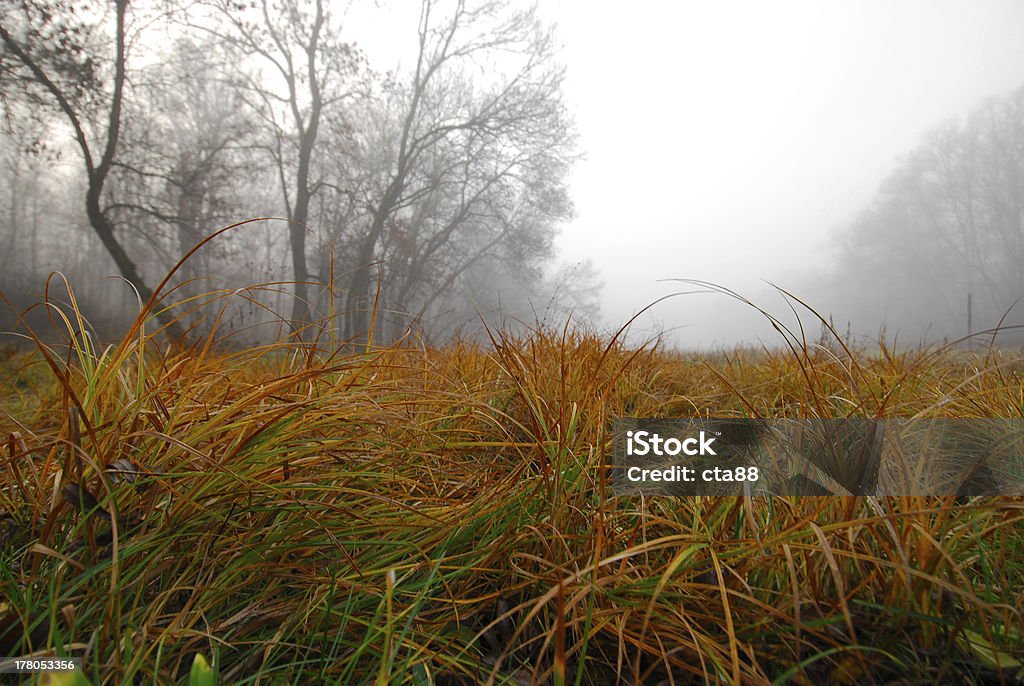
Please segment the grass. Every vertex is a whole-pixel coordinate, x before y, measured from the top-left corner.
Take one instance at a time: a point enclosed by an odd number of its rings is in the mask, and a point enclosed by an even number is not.
[[[837,336],[821,346],[781,327],[782,351],[742,349],[701,356],[625,346],[618,337],[570,328],[515,335],[494,332],[490,346],[455,341],[441,348],[397,347],[325,352],[288,342],[227,352],[210,337],[183,351],[162,348],[142,322],[114,346],[94,347],[74,306],[65,312],[70,345],[13,356],[4,363],[0,487],[0,655],[47,650],[82,656],[91,683],[187,683],[195,655],[208,657],[221,683],[596,684],[1010,683],[1020,677],[1024,507],[1016,499],[888,498],[612,498],[605,474],[611,420],[620,416],[1022,417],[1024,360],[1018,353],[932,348],[851,350]]]

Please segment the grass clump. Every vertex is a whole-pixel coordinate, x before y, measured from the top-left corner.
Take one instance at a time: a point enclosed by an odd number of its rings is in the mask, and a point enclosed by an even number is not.
[[[196,655],[208,656],[222,683],[574,683],[834,683],[1011,682],[1020,674],[1023,552],[1021,502],[1012,499],[892,498],[611,498],[605,472],[612,419],[621,416],[910,416],[1021,417],[1020,357],[1006,352],[967,353],[950,349],[866,350],[811,345],[795,337],[783,352],[740,350],[705,356],[672,353],[569,327],[514,335],[495,332],[488,346],[455,341],[441,348],[371,347],[345,353],[290,343],[224,352],[210,339],[186,349],[168,349],[138,325],[124,340],[103,350],[76,333],[61,352],[40,343],[36,355],[7,361],[4,385],[24,391],[2,406],[0,654],[18,655],[47,650],[82,656],[93,683],[187,683]],[[68,331],[87,330],[72,309]]]

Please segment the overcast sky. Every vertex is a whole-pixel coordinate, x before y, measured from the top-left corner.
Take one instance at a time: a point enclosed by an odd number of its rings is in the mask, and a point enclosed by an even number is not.
[[[984,96],[1005,94],[1024,83],[1024,2],[1013,0],[775,0],[620,2],[545,0],[539,5],[543,16],[557,24],[567,71],[566,95],[577,120],[584,159],[573,172],[571,187],[578,214],[557,242],[564,260],[591,259],[603,275],[604,324],[616,327],[653,300],[680,287],[657,279],[694,278],[710,280],[739,291],[776,313],[786,311],[779,298],[766,294],[763,279],[791,288],[821,308],[805,275],[826,264],[837,233],[869,201],[887,172],[930,128],[970,111]],[[651,325],[675,328],[674,341],[688,347],[774,338],[771,332],[718,295],[681,297],[660,304],[636,326],[638,333]],[[398,15],[391,14],[389,34],[398,40]]]

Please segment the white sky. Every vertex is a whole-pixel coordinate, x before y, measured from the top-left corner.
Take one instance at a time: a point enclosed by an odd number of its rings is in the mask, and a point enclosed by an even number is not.
[[[800,276],[828,265],[832,238],[871,197],[899,156],[910,151],[925,132],[951,117],[965,115],[985,96],[1003,94],[1024,83],[1024,3],[1016,0],[740,0],[596,2],[581,0],[542,0],[541,15],[557,24],[567,71],[566,94],[580,130],[580,146],[587,157],[573,172],[571,187],[578,214],[557,242],[564,260],[591,259],[602,273],[605,324],[617,327],[645,305],[680,287],[656,281],[663,278],[702,278],[738,290],[777,314],[786,311],[778,297],[766,293],[762,278],[793,289],[814,303],[813,283]],[[673,340],[686,346],[777,338],[721,296],[680,297],[660,304],[636,326],[678,327]],[[414,41],[415,19],[393,9],[381,10],[387,35],[365,33],[359,42],[372,51],[386,41]]]

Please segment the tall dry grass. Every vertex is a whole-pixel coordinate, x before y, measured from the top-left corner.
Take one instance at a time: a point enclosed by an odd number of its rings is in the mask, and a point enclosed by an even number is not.
[[[612,498],[605,474],[611,419],[620,416],[913,416],[1020,417],[1024,408],[1021,355],[993,350],[971,354],[956,349],[852,350],[841,342],[817,346],[786,330],[783,348],[688,356],[568,327],[515,335],[493,332],[490,346],[457,341],[438,349],[398,347],[326,351],[294,340],[224,352],[213,334],[184,350],[161,346],[144,317],[119,343],[98,347],[74,307],[63,311],[69,340],[6,361],[2,410],[0,655],[47,650],[82,655],[92,683],[175,683],[185,680],[194,654],[209,656],[222,683],[602,684],[711,683],[1011,683],[1020,677],[1023,550],[1021,501],[1009,499],[891,498]]]

